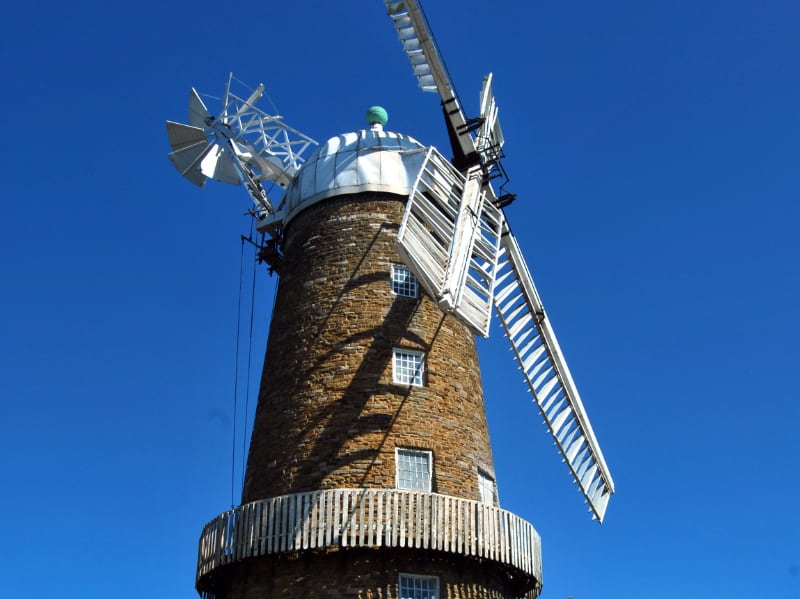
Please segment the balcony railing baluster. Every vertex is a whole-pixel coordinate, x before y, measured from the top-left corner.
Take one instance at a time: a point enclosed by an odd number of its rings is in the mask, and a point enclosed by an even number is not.
[[[204,527],[199,544],[197,582],[223,564],[261,555],[338,546],[378,547],[382,546],[422,548],[468,555],[503,563],[540,582],[541,578],[540,536],[529,523],[502,509],[476,501],[426,492],[394,489],[333,489],[284,496],[260,500],[223,513]]]

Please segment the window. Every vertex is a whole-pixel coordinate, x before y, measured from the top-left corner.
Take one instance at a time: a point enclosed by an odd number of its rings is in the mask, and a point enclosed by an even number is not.
[[[419,386],[423,386],[424,362],[424,356],[422,352],[404,349],[395,348],[393,351],[393,379],[395,383],[405,384]]]
[[[431,491],[432,469],[432,456],[431,451],[402,448],[396,448],[396,487],[399,489],[410,489],[427,491]]]
[[[438,577],[432,576],[425,576],[410,574],[400,574],[399,579],[399,599],[438,599],[439,595],[438,589],[439,585]]]
[[[493,505],[498,505],[497,490],[495,480],[490,475],[480,469],[478,472],[478,477],[480,497],[481,502]]]
[[[418,298],[418,283],[416,278],[406,266],[398,264],[393,264],[391,274],[391,289],[394,294],[407,297]]]

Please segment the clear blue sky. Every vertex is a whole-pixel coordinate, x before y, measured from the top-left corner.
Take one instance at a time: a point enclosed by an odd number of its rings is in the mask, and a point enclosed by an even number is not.
[[[618,486],[603,526],[592,523],[529,398],[498,329],[480,347],[501,504],[534,524],[543,537],[544,599],[727,597],[800,598],[798,326],[800,187],[800,3],[789,1],[440,2],[428,0],[426,10],[468,113],[475,113],[482,76],[493,70],[515,202],[508,211]],[[390,128],[447,150],[436,97],[419,92],[381,1],[219,4],[210,2],[59,3],[21,2],[6,10],[0,55],[4,70],[2,172],[0,417],[2,578],[6,595],[31,599],[61,597],[192,597],[196,544],[203,523],[230,507],[232,403],[241,232],[248,231],[244,191],[214,183],[200,191],[182,179],[168,162],[164,119],[185,120],[189,87],[220,95],[229,70],[253,86],[262,81],[287,122],[318,140],[361,127],[366,106],[386,105]],[[259,374],[275,281],[258,271],[252,380]],[[237,445],[245,422],[240,409]]]

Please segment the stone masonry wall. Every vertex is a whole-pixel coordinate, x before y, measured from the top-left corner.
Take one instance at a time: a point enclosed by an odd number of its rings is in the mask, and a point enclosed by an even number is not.
[[[253,430],[242,503],[288,493],[342,487],[395,488],[395,447],[409,447],[433,451],[433,492],[479,500],[477,469],[494,474],[474,337],[464,324],[444,314],[426,294],[415,300],[390,293],[391,264],[401,262],[393,248],[404,208],[403,197],[377,193],[344,196],[311,206],[291,221],[286,232],[285,255],[271,326],[259,400]],[[395,346],[423,351],[426,356],[425,387],[393,384],[392,350]]]
[[[227,591],[218,591],[214,599],[292,599],[296,597],[311,597],[323,599],[395,599],[399,597],[398,588],[400,574],[421,574],[438,577],[439,597],[447,599],[504,599],[524,596],[524,589],[516,588],[513,581],[494,568],[483,568],[477,560],[456,556],[441,557],[422,551],[413,552],[388,550],[352,549],[346,551],[308,552],[291,556],[269,557],[256,561],[237,564],[233,578]]]

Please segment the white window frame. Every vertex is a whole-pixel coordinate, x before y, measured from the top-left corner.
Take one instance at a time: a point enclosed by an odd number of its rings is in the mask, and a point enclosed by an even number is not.
[[[425,356],[424,352],[402,348],[394,347],[393,352],[392,363],[394,383],[416,386],[424,386],[425,374]],[[408,363],[413,359],[418,359],[418,363],[412,366]]]
[[[391,283],[390,285],[392,293],[402,297],[415,298],[419,298],[419,285],[417,279],[411,271],[405,264],[393,264],[391,270]]]
[[[396,447],[395,452],[395,470],[396,474],[395,487],[398,489],[419,490],[428,492],[432,491],[433,466],[433,455],[431,451],[404,447]],[[421,457],[427,465],[427,471],[423,477],[416,476],[417,472],[415,468],[407,468],[402,471],[412,473],[409,477],[411,484],[406,483],[401,477],[401,464],[415,465]],[[416,481],[420,482],[420,486],[413,486]],[[410,460],[402,459],[409,458]]]
[[[439,599],[439,577],[424,575],[405,573],[400,573],[398,579],[398,599]]]
[[[488,472],[482,469],[478,469],[478,481],[480,501],[487,504],[495,506],[499,505],[496,481]]]

